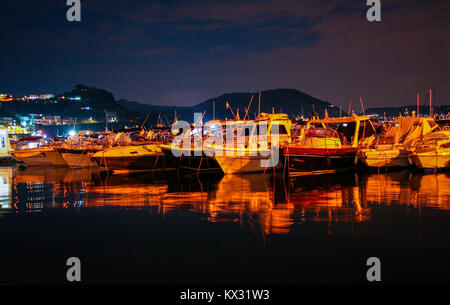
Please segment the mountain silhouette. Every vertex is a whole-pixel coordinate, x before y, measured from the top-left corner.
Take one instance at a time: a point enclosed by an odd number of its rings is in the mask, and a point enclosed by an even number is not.
[[[247,118],[253,119],[258,115],[259,101],[260,96],[260,111],[270,113],[274,112],[278,113],[282,112],[288,114],[291,119],[301,116],[309,117],[313,111],[317,112],[323,118],[326,108],[330,117],[334,116],[345,115],[339,108],[328,102],[320,100],[300,91],[293,89],[274,89],[257,92],[229,93],[206,100],[190,107],[164,106],[142,104],[125,100],[119,100],[118,103],[129,111],[135,112],[145,116],[149,113],[149,121],[154,121],[160,114],[165,120],[169,121],[173,119],[176,111],[177,118],[191,122],[194,120],[194,113],[205,113],[203,121],[204,122],[214,119],[233,119],[238,113],[241,119],[245,117],[246,108],[250,105]],[[227,102],[230,107],[227,110]]]

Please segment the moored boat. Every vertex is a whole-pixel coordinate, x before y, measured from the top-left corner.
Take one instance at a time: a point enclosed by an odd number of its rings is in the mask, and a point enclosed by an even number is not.
[[[210,172],[221,171],[220,167],[216,160],[212,156],[205,153],[205,139],[213,134],[218,137],[223,137],[222,131],[226,121],[209,121],[206,127],[201,122],[198,124],[192,124],[191,128],[183,133],[174,138],[174,139],[171,143],[163,144],[161,146],[162,151],[169,162],[175,166],[179,170],[201,172]]]
[[[450,169],[450,131],[444,130],[427,134],[420,139],[415,149],[411,154],[409,158],[411,163],[420,168],[426,170],[431,170]]]
[[[20,140],[17,144],[15,149],[11,153],[15,158],[26,164],[30,166],[67,166],[67,164],[61,155],[57,150],[56,147],[47,144],[45,140],[41,137],[28,137]]]
[[[284,148],[283,153],[284,159],[287,166],[287,171],[290,176],[295,176],[309,174],[321,174],[330,173],[355,167],[358,161],[357,157],[358,145],[360,141],[376,133],[376,129],[369,117],[363,116],[353,116],[349,117],[318,119],[308,121],[304,135],[295,142]]]
[[[427,134],[439,128],[432,118],[408,117],[401,117],[396,119],[395,119],[392,125],[384,135],[374,136],[373,143],[367,148],[361,149],[359,153],[359,157],[362,162],[369,167],[406,167],[410,166],[409,157],[414,148],[419,137]]]
[[[104,149],[102,143],[104,137],[110,135],[110,133],[94,133],[90,131],[83,131],[78,132],[76,136],[62,143],[57,149],[69,167],[93,167],[98,165],[92,158],[93,154]]]
[[[284,157],[288,166],[289,175],[313,174],[332,173],[340,170],[349,169],[355,166],[357,161],[356,157],[357,147],[343,147],[341,141],[337,132],[331,129],[315,128],[307,131],[304,138],[300,143],[290,145],[284,148],[283,153]]]
[[[119,170],[148,170],[167,169],[169,164],[167,164],[165,156],[161,149],[160,144],[156,143],[152,143],[148,144],[133,145],[121,146],[117,146],[105,149],[94,153],[91,158],[100,166],[104,167],[108,170],[118,171]]]
[[[214,158],[220,166],[222,170],[225,174],[236,174],[258,172],[262,172],[269,169],[276,170],[282,168],[282,162],[280,162],[280,148],[291,142],[291,122],[287,115],[282,113],[274,114],[261,113],[254,122],[246,122],[241,126],[236,126],[240,135],[242,144],[238,140],[231,143],[226,143],[221,146],[211,146],[211,149],[215,151]]]

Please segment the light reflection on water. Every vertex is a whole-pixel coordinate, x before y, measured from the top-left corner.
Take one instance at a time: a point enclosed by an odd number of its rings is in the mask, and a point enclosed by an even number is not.
[[[446,210],[450,210],[450,178],[448,174],[424,175],[406,170],[384,174],[367,174],[347,173],[323,176],[308,176],[285,180],[282,177],[258,174],[239,176],[231,175],[223,176],[217,175],[180,177],[158,173],[139,173],[124,175],[101,176],[97,171],[85,169],[49,168],[31,167],[24,169],[4,167],[0,169],[0,204],[2,212],[21,211],[39,211],[45,208],[60,207],[102,207],[106,206],[127,207],[155,207],[157,212],[163,215],[169,212],[200,214],[205,221],[221,223],[238,223],[242,225],[250,225],[251,229],[266,234],[287,234],[293,225],[300,225],[305,222],[346,223],[356,223],[371,220],[373,207],[388,207],[396,204],[420,210],[424,207]]]

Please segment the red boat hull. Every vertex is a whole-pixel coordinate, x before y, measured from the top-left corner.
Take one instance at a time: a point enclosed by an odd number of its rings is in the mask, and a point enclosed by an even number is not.
[[[306,148],[299,146],[292,145],[284,148],[283,153],[285,161],[288,166],[289,173],[304,172],[330,172],[352,168],[357,164],[357,148],[335,148],[331,149],[319,148]]]

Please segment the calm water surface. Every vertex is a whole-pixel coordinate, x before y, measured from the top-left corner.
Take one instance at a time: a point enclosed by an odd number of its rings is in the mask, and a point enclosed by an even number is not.
[[[67,257],[76,256],[82,260],[84,283],[195,284],[292,284],[315,283],[366,283],[366,259],[372,256],[379,257],[382,263],[382,280],[386,283],[450,283],[450,174],[424,175],[406,170],[384,174],[350,173],[322,176],[307,176],[288,180],[278,176],[257,174],[240,176],[228,175],[179,176],[175,173],[140,173],[105,176],[88,169],[76,170],[61,168],[30,168],[2,167],[0,171],[0,284],[21,283],[64,283]]]

